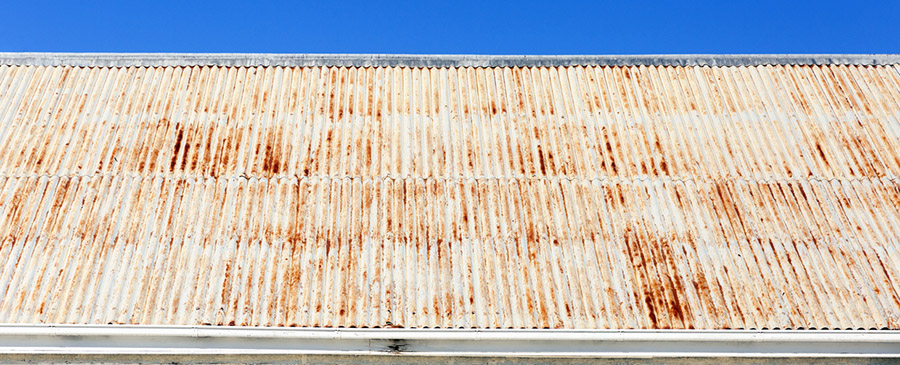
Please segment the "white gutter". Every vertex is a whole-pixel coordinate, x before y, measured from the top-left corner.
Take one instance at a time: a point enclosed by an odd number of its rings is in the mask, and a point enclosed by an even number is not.
[[[770,330],[766,331],[716,330],[490,330],[263,328],[231,327],[85,325],[0,325],[0,354],[38,355],[57,354],[86,355],[190,355],[205,354],[228,355],[283,355],[300,354],[323,355],[388,355],[524,357],[607,357],[622,358],[645,357],[900,357],[900,331]]]

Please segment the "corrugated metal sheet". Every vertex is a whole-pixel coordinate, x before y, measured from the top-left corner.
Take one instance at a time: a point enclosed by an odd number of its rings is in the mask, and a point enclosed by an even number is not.
[[[895,66],[796,66],[732,67],[543,67],[471,68],[335,67],[74,67],[0,66],[0,322],[10,323],[207,324],[253,326],[547,328],[900,328],[900,70]]]

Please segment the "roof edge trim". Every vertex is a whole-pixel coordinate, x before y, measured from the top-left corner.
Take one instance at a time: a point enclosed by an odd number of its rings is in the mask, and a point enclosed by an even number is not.
[[[180,326],[1,325],[0,330],[0,354],[35,355],[60,354],[93,355],[189,355],[204,354],[227,355],[405,355],[428,356],[531,357],[599,357],[616,358],[647,357],[817,357],[900,357],[900,331],[886,331],[771,330],[765,331],[715,330],[479,330],[268,328]]]
[[[697,54],[683,55],[461,55],[363,54],[240,54],[160,53],[0,53],[0,65],[64,66],[83,67],[156,67],[179,66],[238,66],[243,67],[280,66],[409,67],[415,68],[430,67],[502,67],[613,66],[705,66],[717,67],[773,65],[885,65],[900,64],[900,54],[767,54],[721,55]]]

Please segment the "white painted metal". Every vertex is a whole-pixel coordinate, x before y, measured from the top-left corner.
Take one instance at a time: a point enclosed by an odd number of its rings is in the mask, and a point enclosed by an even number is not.
[[[75,354],[106,355],[201,354],[313,354],[338,355],[395,354],[425,356],[558,357],[900,357],[900,331],[800,331],[636,330],[614,331],[580,330],[487,330],[264,328],[174,326],[75,326],[3,325],[0,329],[0,354]]]

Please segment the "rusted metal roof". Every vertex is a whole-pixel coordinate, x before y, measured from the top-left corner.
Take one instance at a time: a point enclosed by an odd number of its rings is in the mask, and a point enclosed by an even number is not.
[[[440,67],[262,67],[188,66],[146,67],[0,66],[0,319],[4,323],[127,324],[364,327],[655,329],[900,328],[900,67],[887,65]]]

